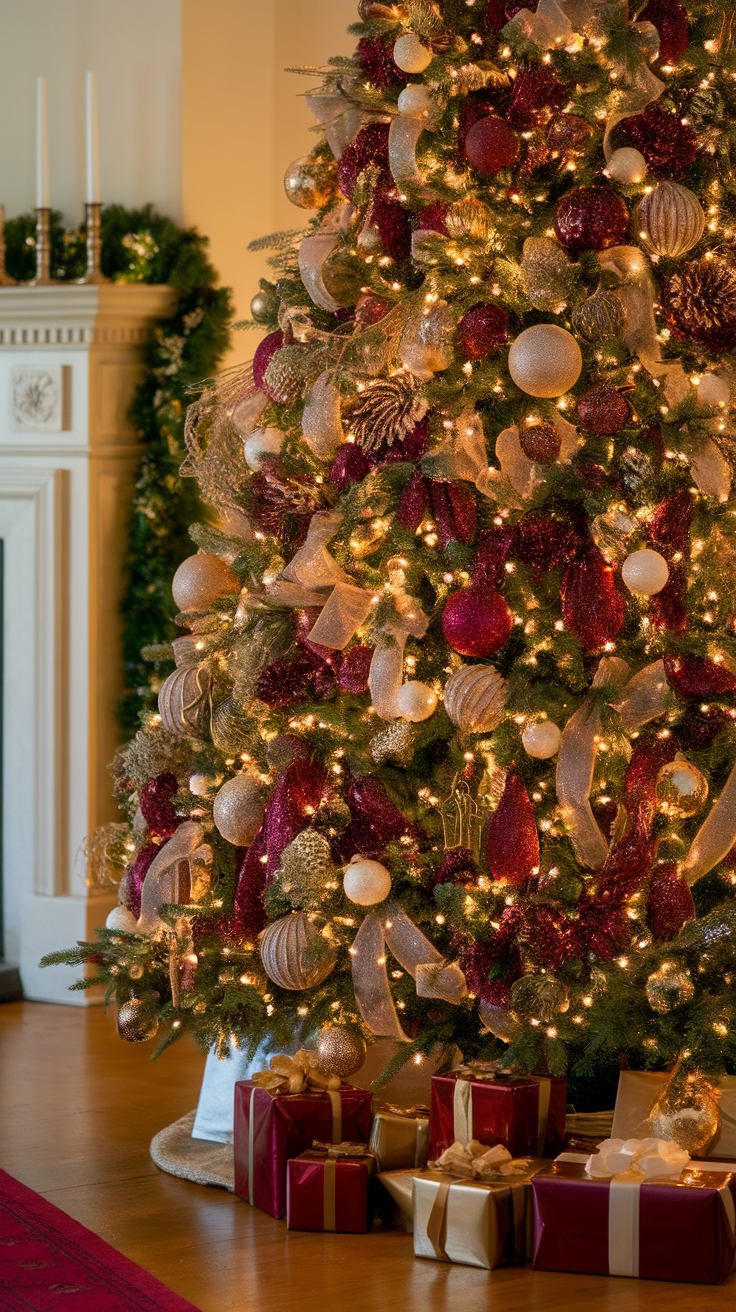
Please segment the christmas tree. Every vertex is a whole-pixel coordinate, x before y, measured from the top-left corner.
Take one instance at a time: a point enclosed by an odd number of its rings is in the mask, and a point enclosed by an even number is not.
[[[287,195],[314,216],[303,230],[270,237],[272,275],[253,298],[253,326],[268,330],[250,366],[214,379],[188,413],[186,474],[196,478],[211,515],[190,530],[197,550],[172,581],[181,629],[158,707],[116,759],[113,776],[127,819],[90,842],[94,868],[119,881],[120,905],[96,941],[52,959],[97,964],[82,988],[103,980],[120,1005],[120,1031],[133,1038],[190,1034],[202,1047],[320,1040],[325,1069],[355,1069],[364,1039],[395,1038],[400,1061],[445,1049],[527,1071],[564,1072],[599,1092],[623,1053],[632,1067],[674,1070],[680,1082],[736,1068],[736,769],[736,502],[732,501],[734,349],[736,345],[736,56],[729,3],[652,0],[637,11],[618,1],[412,0],[393,5],[360,0],[354,58],[303,71],[322,84],[306,100],[321,129],[315,148],[286,171]]]

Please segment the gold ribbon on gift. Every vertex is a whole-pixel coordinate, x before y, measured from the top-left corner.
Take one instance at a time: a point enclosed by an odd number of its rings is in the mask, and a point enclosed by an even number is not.
[[[312,1157],[323,1163],[323,1231],[328,1232],[336,1232],[336,1192],[337,1166],[339,1161],[364,1159],[371,1173],[375,1165],[375,1157],[366,1144],[348,1142],[332,1144],[324,1144],[314,1140],[313,1149],[301,1154],[302,1158]]]
[[[301,1049],[292,1057],[286,1054],[278,1054],[271,1057],[268,1068],[255,1073],[250,1077],[257,1086],[272,1091],[278,1090],[294,1094],[302,1093],[306,1091],[327,1092],[339,1090],[342,1082],[338,1076],[329,1075],[319,1070],[316,1052]]]
[[[486,1244],[490,1268],[499,1265],[504,1256],[509,1260],[523,1260],[526,1254],[527,1209],[526,1182],[494,1185],[477,1180],[456,1180],[448,1179],[439,1182],[426,1227],[426,1235],[438,1260],[453,1261],[448,1251],[448,1223],[451,1200],[453,1229],[460,1235],[464,1231],[471,1232],[477,1225],[477,1212],[476,1203],[469,1191],[482,1190],[493,1193],[486,1213],[488,1229]]]

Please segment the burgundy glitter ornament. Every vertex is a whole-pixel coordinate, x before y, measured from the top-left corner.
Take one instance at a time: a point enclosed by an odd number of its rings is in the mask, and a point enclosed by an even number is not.
[[[533,126],[547,113],[561,110],[569,98],[569,89],[551,68],[538,65],[527,69],[521,69],[514,80],[510,104],[507,113],[507,120],[513,127],[521,129]]]
[[[484,0],[485,23],[491,32],[498,33],[508,20],[505,11],[504,0]]]
[[[348,200],[352,200],[356,185],[361,174],[371,164],[375,165],[379,171],[377,189],[378,195],[393,189],[393,183],[388,162],[388,144],[389,124],[373,123],[362,127],[354,141],[347,146],[339,162],[338,169],[338,179],[340,190]]]
[[[392,306],[388,300],[375,294],[366,292],[361,294],[355,306],[355,320],[366,327],[371,326],[382,319],[391,310]]]
[[[579,186],[566,193],[559,202],[556,213],[555,230],[558,239],[567,250],[574,252],[605,249],[621,243],[626,239],[629,228],[629,213],[622,198],[614,189],[592,186]]]
[[[467,133],[464,144],[465,156],[469,164],[484,176],[491,176],[505,168],[512,168],[518,157],[520,145],[518,136],[504,120],[491,116],[487,116],[478,120]]]
[[[470,851],[462,846],[445,852],[435,879],[435,886],[445,883],[454,883],[458,884],[475,883],[480,875],[480,871]]]
[[[638,15],[638,21],[652,23],[658,31],[660,39],[659,60],[661,64],[676,65],[689,48],[689,32],[686,9],[676,0],[649,0],[648,4]]]
[[[561,114],[553,118],[548,127],[545,140],[547,147],[553,154],[567,159],[584,155],[591,138],[595,131],[594,127],[585,120],[573,114]]]
[[[255,693],[256,697],[270,707],[276,709],[281,709],[294,704],[304,698],[315,669],[315,663],[304,656],[294,659],[280,658],[261,671],[256,684]]]
[[[670,279],[666,286],[663,299],[669,315],[669,322],[679,336],[689,336],[714,351],[730,350],[736,345],[736,271],[721,259],[703,259],[684,264]]]
[[[676,693],[685,700],[696,697],[718,696],[734,691],[736,687],[736,675],[732,674],[723,664],[716,663],[706,658],[666,655],[664,659],[664,670],[669,683]]]
[[[474,496],[469,486],[456,482],[448,482],[430,479],[430,492],[432,512],[444,551],[453,540],[467,545],[474,538],[477,527],[477,514]]]
[[[507,908],[502,917],[500,930],[488,939],[472,942],[458,936],[455,945],[459,965],[465,975],[468,988],[472,994],[493,1006],[508,1008],[511,984],[523,974],[523,965],[520,952],[507,932],[503,917],[513,909]],[[498,963],[500,958],[504,959],[505,970],[501,978],[498,974]]]
[[[516,528],[507,526],[482,530],[473,563],[473,586],[481,588],[486,585],[497,588],[501,586],[505,577],[505,567],[516,542]]]
[[[166,771],[147,781],[139,790],[139,803],[140,809],[153,836],[166,839],[171,837],[183,819],[176,814],[172,802],[178,791],[178,783],[175,775],[171,771]]]
[[[677,552],[686,553],[689,547],[693,510],[693,498],[689,491],[683,489],[668,497],[658,506],[648,525],[648,530],[653,540],[659,543],[670,547]]]
[[[263,905],[263,894],[266,884],[266,863],[261,859],[267,856],[267,845],[265,824],[244,854],[237,871],[232,926],[234,936],[243,940],[254,942],[268,920]]]
[[[370,471],[371,465],[367,455],[360,446],[355,443],[345,443],[338,451],[329,473],[329,481],[340,494],[356,483],[361,483],[367,476]]]
[[[678,871],[675,863],[663,863],[656,868],[649,886],[649,894],[647,916],[647,923],[655,939],[660,941],[673,938],[688,921],[695,919],[696,913],[692,895],[689,887]]]
[[[458,144],[461,158],[467,159],[466,150],[466,142],[468,133],[475,124],[493,112],[493,106],[488,92],[483,91],[476,95],[470,95],[465,98],[460,110],[458,136]]]
[[[428,436],[427,419],[423,418],[413,431],[404,438],[394,442],[390,447],[386,442],[369,454],[370,464],[377,465],[396,463],[416,463],[426,451]]]
[[[264,463],[264,468],[254,473],[247,487],[247,513],[263,531],[272,535],[285,547],[294,550],[302,544],[306,537],[311,518],[320,505],[314,490],[307,483],[282,477],[272,465]]]
[[[119,899],[136,918],[140,917],[142,889],[148,869],[159,852],[159,845],[149,844],[140,849],[134,861],[126,868],[122,877],[119,889]]]
[[[402,81],[404,76],[393,60],[393,43],[383,37],[362,37],[358,43],[356,50],[356,56],[364,74],[373,85],[380,88],[389,87],[393,82]]]
[[[342,691],[353,694],[364,694],[368,689],[368,679],[374,648],[368,645],[355,645],[342,655],[341,661],[336,664],[337,681]]]
[[[370,221],[378,230],[385,253],[400,262],[409,258],[411,250],[411,229],[408,213],[397,200],[387,199],[379,195],[373,201],[370,208]]]
[[[285,341],[284,334],[281,330],[276,330],[265,337],[259,344],[255,351],[253,362],[253,377],[256,387],[264,391],[270,396],[268,389],[265,385],[265,377],[268,366],[276,352],[280,350]]]
[[[597,435],[613,435],[625,428],[631,413],[628,400],[608,381],[597,384],[577,400],[577,414],[580,422],[588,431]]]
[[[507,313],[499,306],[489,303],[475,306],[464,315],[458,325],[458,338],[461,351],[472,360],[478,360],[486,357],[493,351],[506,344],[509,334],[509,321]]]
[[[442,202],[436,202],[419,211],[416,216],[415,224],[417,231],[433,231],[445,236],[449,235],[446,222],[447,205]]]
[[[540,579],[551,570],[562,564],[568,564],[574,559],[581,547],[581,539],[573,524],[554,521],[538,513],[529,513],[517,523],[515,554],[522,562],[530,567],[536,580]]]
[[[625,617],[625,602],[617,589],[615,571],[597,555],[586,560],[572,563],[568,567],[563,578],[562,589],[562,618],[569,629],[576,635],[587,650],[596,651],[615,638],[622,627]]]
[[[657,104],[653,104],[640,113],[623,119],[616,126],[616,132],[621,134],[627,144],[640,151],[652,171],[665,172],[669,178],[678,178],[697,158],[697,139],[693,129],[674,114],[667,113]]]
[[[669,562],[669,573],[667,583],[658,593],[651,596],[648,613],[650,621],[654,626],[662,630],[680,635],[686,633],[689,623],[689,618],[686,604],[687,574],[682,564]]]
[[[546,421],[542,421],[537,423],[522,425],[519,437],[520,445],[527,458],[538,463],[544,464],[556,460],[561,450],[561,439],[554,425]]]
[[[503,597],[488,584],[484,584],[457,591],[449,597],[442,614],[442,626],[444,637],[453,650],[464,656],[475,657],[487,657],[502,648],[510,636],[513,625],[512,615]]]
[[[425,516],[430,504],[429,491],[429,482],[422,474],[420,469],[416,469],[403,491],[396,517],[396,521],[401,527],[415,533]]]
[[[373,776],[365,776],[359,779],[352,779],[348,792],[347,801],[352,817],[350,823],[333,841],[333,850],[336,860],[347,863],[357,852],[366,858],[379,859],[388,844],[407,832],[408,826],[404,816],[389,798],[382,783]]]
[[[499,804],[490,818],[486,829],[485,844],[486,861],[492,878],[506,880],[515,884],[522,884],[539,864],[540,851],[538,834],[532,806],[524,781],[511,771],[507,776]]]

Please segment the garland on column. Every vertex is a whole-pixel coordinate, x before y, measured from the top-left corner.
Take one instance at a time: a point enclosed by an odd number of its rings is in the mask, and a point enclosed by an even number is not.
[[[167,644],[177,634],[170,582],[172,574],[191,549],[188,527],[204,513],[195,482],[178,478],[184,454],[183,425],[191,387],[215,371],[228,345],[231,305],[229,289],[217,286],[217,274],[207,257],[207,240],[194,229],[183,228],[148,205],[137,210],[110,204],[102,212],[102,272],[113,281],[171,285],[179,296],[173,315],[159,321],[144,350],[145,374],[133,401],[132,415],[142,446],[131,518],[122,611],[122,637],[126,684],[119,708],[121,731],[127,735],[135,733],[142,710],[154,708],[159,687],[174,664]],[[64,229],[60,213],[54,211],[51,224],[52,276],[61,281],[74,281],[86,273],[85,228]],[[35,271],[35,216],[26,213],[5,223],[6,261],[9,274],[20,282],[32,279]]]

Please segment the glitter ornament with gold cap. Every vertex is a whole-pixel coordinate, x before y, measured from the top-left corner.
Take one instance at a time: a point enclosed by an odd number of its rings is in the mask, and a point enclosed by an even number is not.
[[[117,1027],[119,1036],[129,1042],[144,1042],[154,1038],[158,1031],[159,1025],[157,1019],[151,1015],[149,1009],[143,1000],[133,997],[120,1006],[117,1017]]]
[[[682,968],[671,962],[663,962],[658,969],[647,978],[645,989],[647,1000],[652,1010],[661,1015],[666,1014],[693,999],[695,988],[688,969]]]
[[[671,818],[686,818],[696,814],[701,810],[707,799],[709,789],[707,779],[699,770],[679,754],[675,760],[662,767],[658,773],[656,785],[656,794],[658,809],[665,815]]]
[[[297,207],[308,210],[324,207],[337,193],[337,161],[324,159],[310,154],[298,159],[291,164],[286,171],[284,179],[284,189],[289,200]]]
[[[701,1076],[694,1073],[687,1078],[681,1091],[674,1091],[671,1083],[654,1105],[646,1124],[648,1135],[668,1141],[674,1141],[692,1155],[702,1153],[720,1132],[721,1119],[717,1100],[711,1085]]]
[[[359,1033],[345,1026],[335,1025],[323,1029],[317,1037],[315,1045],[319,1070],[325,1074],[346,1078],[356,1072],[364,1062],[367,1048],[365,1041]]]

